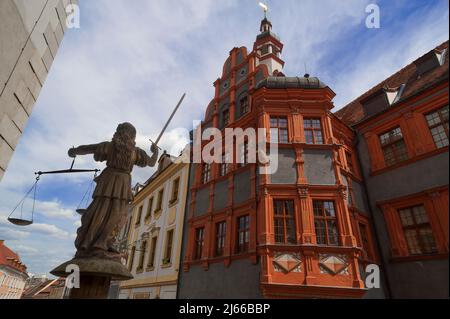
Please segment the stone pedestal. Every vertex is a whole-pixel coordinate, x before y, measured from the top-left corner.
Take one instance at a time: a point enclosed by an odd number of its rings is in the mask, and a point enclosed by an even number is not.
[[[108,295],[111,280],[118,280],[120,281],[132,279],[133,277],[126,267],[121,264],[120,262],[112,260],[91,257],[89,258],[75,258],[62,264],[51,271],[50,273],[59,277],[66,277],[70,275],[70,271],[66,272],[67,267],[71,265],[78,265],[80,272],[80,288],[72,288],[70,294],[70,299],[106,299]]]

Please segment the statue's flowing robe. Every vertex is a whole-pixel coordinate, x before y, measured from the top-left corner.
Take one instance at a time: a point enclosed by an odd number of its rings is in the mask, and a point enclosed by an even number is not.
[[[87,209],[83,214],[81,220],[81,226],[77,231],[77,237],[75,243],[77,250],[77,257],[92,256],[106,257],[114,254],[113,249],[115,235],[119,232],[126,220],[128,205],[132,201],[133,197],[131,190],[131,172],[134,165],[142,167],[148,166],[151,160],[144,150],[136,147],[132,155],[131,160],[122,160],[119,156],[112,142],[104,142],[99,144],[84,146],[92,151],[95,160],[101,162],[106,161],[106,167],[99,176],[95,179],[96,187],[93,193],[93,200]]]

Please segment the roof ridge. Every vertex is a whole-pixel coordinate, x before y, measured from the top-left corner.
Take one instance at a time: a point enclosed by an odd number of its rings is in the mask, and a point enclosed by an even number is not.
[[[447,48],[448,46],[449,40],[446,40],[432,49],[423,54],[419,57],[415,59],[411,62],[406,65],[399,70],[392,74],[387,78],[378,83],[362,94],[348,103],[346,105],[336,112],[337,113],[344,109],[348,106],[354,102],[361,100],[364,96],[379,86],[386,83],[388,81],[404,71],[416,62],[431,52],[436,50],[440,47],[446,44],[447,44]]]

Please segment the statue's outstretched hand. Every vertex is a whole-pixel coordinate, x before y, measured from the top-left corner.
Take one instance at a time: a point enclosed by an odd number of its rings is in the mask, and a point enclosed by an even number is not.
[[[72,158],[75,158],[76,156],[76,148],[70,148],[68,151],[68,156]]]
[[[158,146],[154,143],[153,142],[150,149],[153,154],[157,154],[159,151]]]

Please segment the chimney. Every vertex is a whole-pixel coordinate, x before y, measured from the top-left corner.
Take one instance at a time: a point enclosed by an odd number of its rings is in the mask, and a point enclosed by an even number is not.
[[[4,240],[0,240],[0,247],[3,246],[4,242]]]

